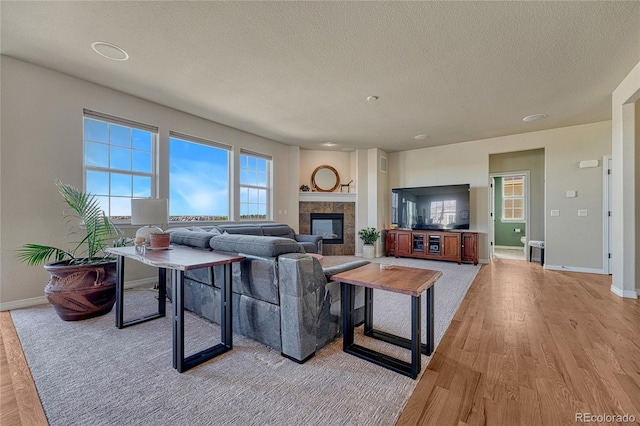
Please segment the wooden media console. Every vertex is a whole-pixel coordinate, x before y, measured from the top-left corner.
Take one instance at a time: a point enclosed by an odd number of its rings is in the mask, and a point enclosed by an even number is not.
[[[478,232],[456,230],[444,231],[397,229],[385,230],[385,256],[409,257],[448,261],[454,261],[459,264],[463,262],[478,264]]]

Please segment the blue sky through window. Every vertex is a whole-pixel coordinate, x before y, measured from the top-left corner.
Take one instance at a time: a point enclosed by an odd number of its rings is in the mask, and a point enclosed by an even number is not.
[[[229,214],[229,154],[227,150],[170,137],[170,159],[169,163],[170,183],[170,216],[214,216],[228,218]]]

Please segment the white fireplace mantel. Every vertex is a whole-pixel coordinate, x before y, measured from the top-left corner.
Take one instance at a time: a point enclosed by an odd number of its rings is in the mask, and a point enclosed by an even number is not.
[[[356,202],[356,193],[325,192],[299,192],[299,201],[302,202]]]

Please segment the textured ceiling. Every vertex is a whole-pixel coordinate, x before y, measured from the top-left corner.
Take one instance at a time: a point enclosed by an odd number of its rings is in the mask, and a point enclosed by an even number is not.
[[[323,149],[320,144],[328,140],[339,144],[332,149],[380,148],[390,152],[601,121],[611,119],[611,93],[640,59],[640,2],[188,2],[63,2],[1,1],[1,53],[77,77],[274,140],[311,149]],[[126,62],[110,61],[94,53],[89,46],[94,41],[108,41],[124,48],[132,57]],[[547,113],[549,118],[534,122],[522,122],[524,115]],[[430,134],[428,140],[414,140],[417,134]],[[378,102],[366,102],[368,95],[379,96]]]

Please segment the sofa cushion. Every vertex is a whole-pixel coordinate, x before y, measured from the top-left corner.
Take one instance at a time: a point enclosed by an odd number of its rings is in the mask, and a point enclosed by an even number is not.
[[[217,228],[222,232],[226,232],[229,234],[237,234],[258,236],[262,236],[264,235],[261,227],[256,225],[246,224],[248,225],[238,225],[230,224],[228,225],[218,225]]]
[[[213,234],[203,230],[198,231],[196,230],[191,230],[184,228],[178,229],[171,229],[167,232],[171,233],[170,240],[171,243],[178,244],[205,249],[210,249],[210,244],[209,244]]]
[[[271,236],[287,238],[295,240],[295,234],[293,230],[289,225],[283,224],[270,224],[268,225],[262,225],[262,231],[265,236]]]
[[[210,245],[212,249],[226,252],[247,254],[256,256],[275,257],[287,253],[304,253],[304,249],[298,243],[291,239],[276,237],[265,237],[246,235],[221,235],[210,238]]]

